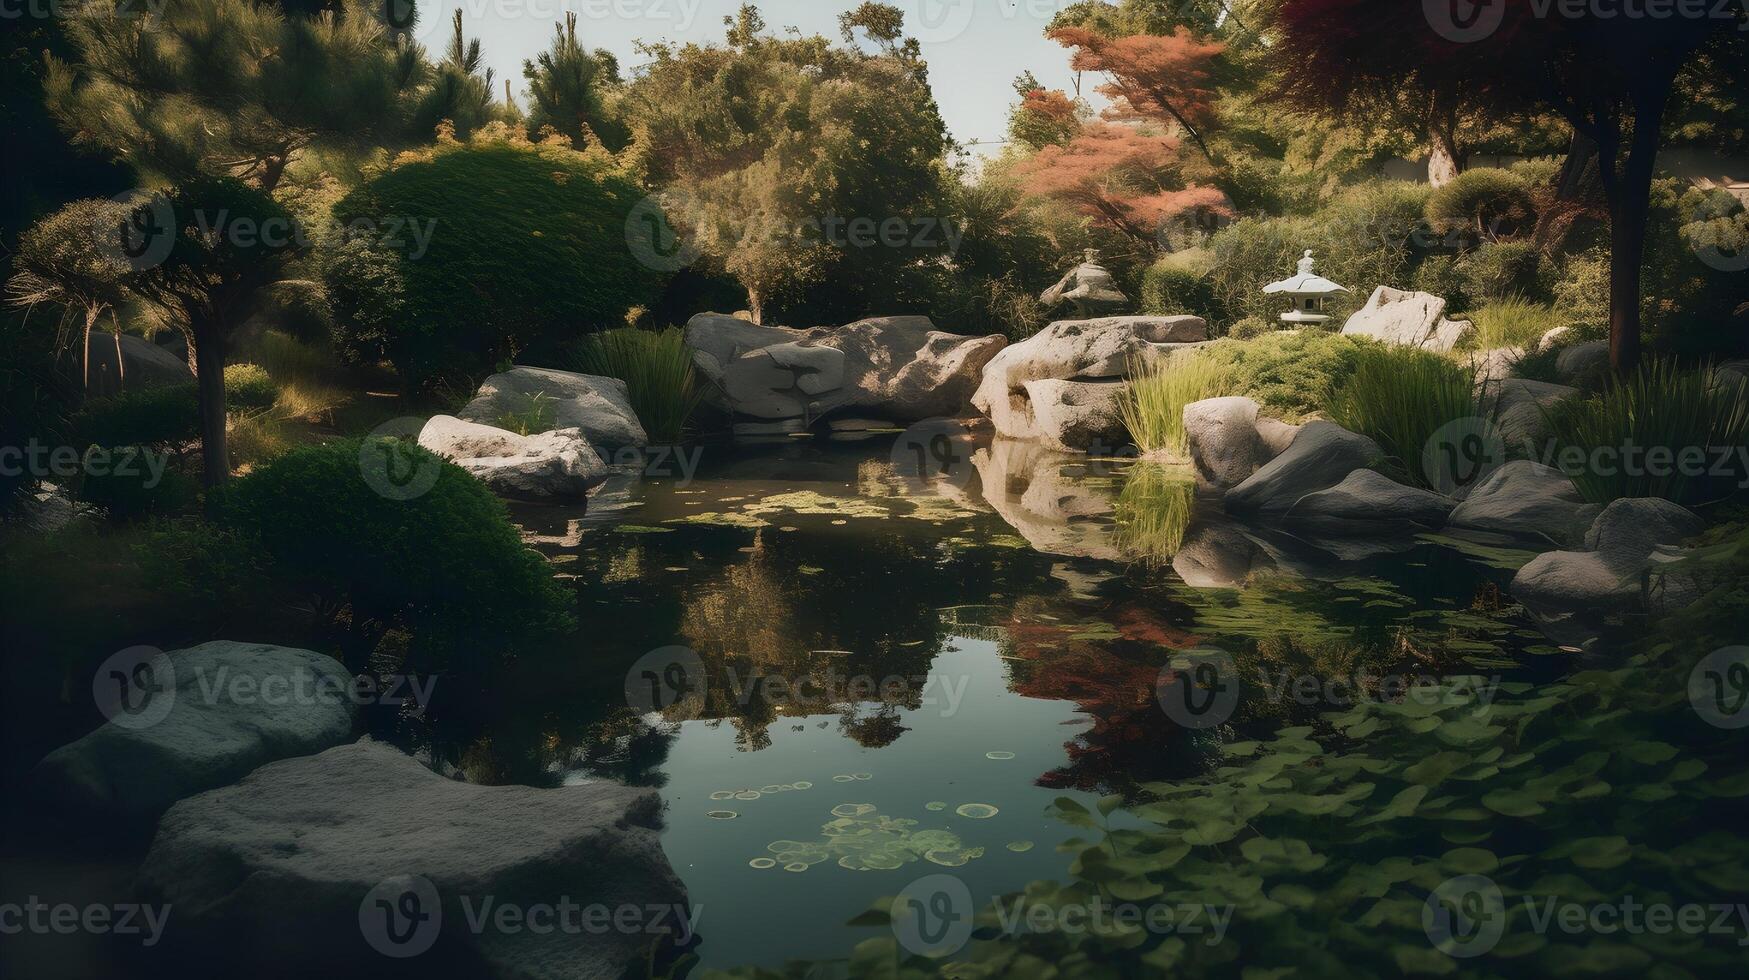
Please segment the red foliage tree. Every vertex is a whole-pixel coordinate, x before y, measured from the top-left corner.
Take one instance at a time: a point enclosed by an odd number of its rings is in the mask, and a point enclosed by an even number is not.
[[[1734,36],[1746,16],[1742,6],[1709,4],[1638,8],[1637,17],[1621,9],[1598,10],[1532,0],[1491,0],[1474,4],[1424,4],[1387,0],[1282,0],[1278,54],[1299,75],[1287,92],[1307,104],[1330,105],[1357,87],[1413,84],[1427,91],[1470,91],[1500,111],[1551,111],[1560,115],[1594,146],[1611,220],[1611,354],[1617,371],[1633,369],[1640,357],[1640,288],[1651,185],[1665,117],[1680,72],[1710,46],[1743,42]]]
[[[1129,125],[1098,123],[1086,127],[1065,145],[1046,146],[1017,169],[1028,193],[1068,202],[1082,214],[1141,243],[1158,244],[1161,226],[1196,215],[1232,216],[1225,194],[1214,188],[1184,183],[1180,173],[1180,142],[1172,137],[1147,134]]]
[[[1074,51],[1070,66],[1077,71],[1103,72],[1109,80],[1097,90],[1116,101],[1115,115],[1176,124],[1212,162],[1214,155],[1204,136],[1213,122],[1217,65],[1225,47],[1221,43],[1201,41],[1181,26],[1173,35],[1134,35],[1112,38],[1090,28],[1065,26],[1047,31],[1047,36]]]

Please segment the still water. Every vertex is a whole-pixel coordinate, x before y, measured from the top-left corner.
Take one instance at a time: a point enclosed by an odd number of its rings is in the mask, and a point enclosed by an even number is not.
[[[1234,524],[1192,498],[1186,474],[1147,464],[1058,456],[1024,444],[968,445],[958,465],[912,480],[889,435],[851,444],[808,440],[767,447],[702,450],[695,473],[616,479],[583,513],[531,507],[515,510],[528,538],[578,592],[579,634],[520,657],[515,673],[463,722],[443,718],[381,732],[463,779],[560,787],[607,777],[657,788],[668,806],[663,844],[698,913],[699,957],[714,968],[841,955],[870,933],[845,921],[919,877],[951,868],[981,901],[1063,873],[1067,859],[1055,850],[1074,830],[1043,815],[1053,798],[1133,794],[1141,782],[1189,777],[1215,763],[1221,742],[1315,720],[1336,698],[1370,695],[1387,676],[1406,680],[1447,674],[1548,675],[1565,660],[1498,591],[1525,556],[1497,543],[1395,533],[1373,542],[1319,540]],[[1237,678],[1239,695],[1217,724],[1185,728],[1168,709],[1177,679],[1213,655]],[[651,703],[678,670],[688,681]]]

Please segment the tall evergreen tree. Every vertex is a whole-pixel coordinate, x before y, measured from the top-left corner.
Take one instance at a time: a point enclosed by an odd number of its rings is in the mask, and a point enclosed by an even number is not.
[[[616,57],[604,49],[586,51],[577,35],[577,14],[567,13],[564,25],[556,25],[550,49],[525,62],[523,71],[529,87],[528,129],[532,137],[549,127],[569,140],[576,150],[586,149],[590,132],[609,149],[619,151],[629,142],[630,132],[617,116],[622,82]]]

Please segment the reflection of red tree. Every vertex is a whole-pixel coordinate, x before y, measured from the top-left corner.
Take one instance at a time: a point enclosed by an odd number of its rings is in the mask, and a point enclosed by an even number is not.
[[[1119,635],[1114,640],[1073,638],[1098,627],[1090,624],[1043,621],[1023,602],[1006,626],[1011,654],[1017,661],[1012,689],[1026,697],[1074,702],[1089,719],[1089,728],[1065,744],[1070,764],[1039,776],[1038,785],[1101,792],[1119,791],[1136,781],[1194,769],[1189,760],[1176,759],[1172,751],[1179,732],[1159,708],[1154,694],[1166,651],[1195,646],[1201,638],[1172,624],[1160,612],[1133,604],[1120,605],[1102,616]]]

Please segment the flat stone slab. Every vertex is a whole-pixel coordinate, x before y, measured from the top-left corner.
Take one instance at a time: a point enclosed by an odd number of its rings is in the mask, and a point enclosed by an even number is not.
[[[475,397],[456,414],[463,420],[500,428],[507,415],[526,416],[538,405],[540,410],[550,413],[551,424],[545,430],[579,429],[591,445],[605,451],[648,445],[647,436],[632,407],[624,380],[537,367],[517,366],[506,372],[492,375],[483,382]]]

